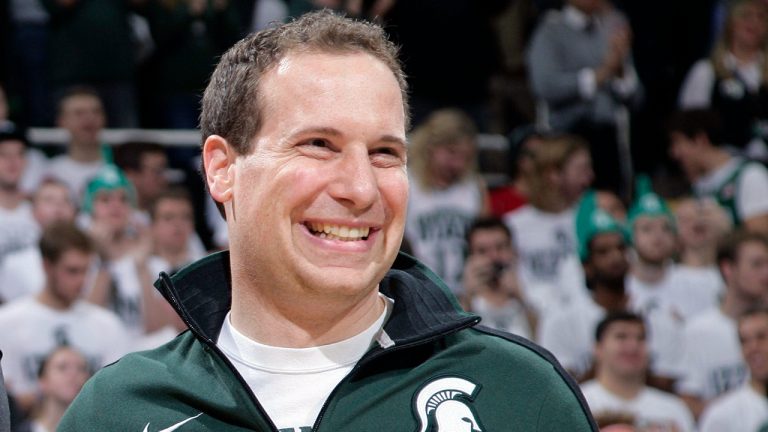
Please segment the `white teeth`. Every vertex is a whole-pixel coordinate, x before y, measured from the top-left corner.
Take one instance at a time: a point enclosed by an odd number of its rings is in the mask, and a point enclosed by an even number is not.
[[[328,239],[346,241],[358,241],[367,238],[370,232],[370,227],[353,227],[334,225],[323,223],[313,223],[307,223],[308,228],[316,235],[321,238]]]

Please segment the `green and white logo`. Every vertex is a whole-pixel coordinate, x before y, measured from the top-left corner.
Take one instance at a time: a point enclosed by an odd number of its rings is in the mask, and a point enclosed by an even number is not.
[[[418,432],[480,432],[484,431],[471,405],[480,387],[466,379],[453,376],[437,378],[425,384],[414,397],[414,413],[419,423]]]

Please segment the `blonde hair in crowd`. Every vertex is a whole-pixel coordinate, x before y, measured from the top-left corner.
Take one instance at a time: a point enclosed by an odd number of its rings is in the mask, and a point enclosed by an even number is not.
[[[533,169],[528,178],[530,186],[529,202],[536,208],[546,211],[559,211],[563,197],[558,185],[553,184],[552,174],[561,173],[568,161],[576,154],[581,151],[589,152],[589,147],[586,141],[577,136],[564,134],[550,137],[544,137],[541,142],[532,153]]]
[[[418,127],[410,134],[409,169],[414,177],[421,187],[428,190],[433,188],[431,183],[430,168],[431,154],[433,149],[443,146],[451,145],[466,139],[470,140],[476,146],[477,129],[472,119],[465,113],[459,109],[449,108],[435,111]],[[476,157],[463,177],[464,178],[474,175],[477,169]]]
[[[743,13],[747,5],[753,4],[768,11],[768,6],[760,0],[735,0],[729,5],[727,14],[722,31],[716,42],[710,57],[716,77],[722,80],[734,78],[734,74],[732,70],[726,66],[726,59],[733,41],[734,21],[737,15]],[[762,52],[763,56],[761,68],[761,83],[768,86],[768,33],[763,41]]]

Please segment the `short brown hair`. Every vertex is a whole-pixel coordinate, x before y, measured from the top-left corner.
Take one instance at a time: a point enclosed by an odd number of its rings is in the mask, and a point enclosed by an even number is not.
[[[741,250],[744,244],[753,243],[757,243],[762,245],[768,250],[768,236],[760,233],[740,229],[726,235],[719,243],[717,250],[717,262],[719,267],[724,262],[734,262],[738,261]]]
[[[347,54],[352,53],[367,53],[384,63],[393,73],[401,89],[406,123],[408,118],[407,86],[400,62],[397,57],[398,49],[387,37],[383,29],[376,24],[349,19],[327,10],[308,13],[293,21],[255,33],[241,40],[224,54],[212,75],[203,97],[200,124],[203,142],[211,135],[219,135],[226,139],[240,155],[250,151],[250,142],[259,130],[263,122],[263,107],[259,85],[263,76],[283,58],[291,52],[313,52]]]
[[[549,211],[560,199],[557,191],[553,189],[549,181],[549,176],[552,171],[561,172],[574,155],[582,151],[589,152],[589,144],[582,138],[575,135],[562,134],[543,137],[541,142],[532,153],[532,159],[534,168],[530,174],[531,193],[529,195],[529,200],[534,206]]]
[[[55,222],[45,228],[39,241],[39,247],[43,258],[52,263],[57,262],[65,252],[74,249],[86,253],[91,253],[94,249],[93,244],[88,235],[71,222]]]

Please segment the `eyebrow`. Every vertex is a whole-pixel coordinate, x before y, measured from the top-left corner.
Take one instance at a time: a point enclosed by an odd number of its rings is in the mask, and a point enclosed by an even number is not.
[[[337,137],[343,136],[343,133],[338,129],[331,127],[311,127],[299,130],[291,134],[292,137],[316,133]],[[379,137],[377,141],[391,143],[399,145],[407,149],[407,144],[405,140],[399,137],[392,135],[386,134]]]

